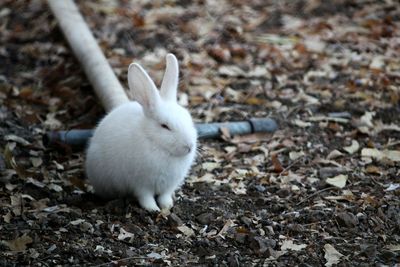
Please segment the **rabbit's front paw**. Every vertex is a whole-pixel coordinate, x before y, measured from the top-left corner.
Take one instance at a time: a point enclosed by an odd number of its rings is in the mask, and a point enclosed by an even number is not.
[[[165,193],[167,194],[163,194],[158,197],[158,202],[161,209],[171,209],[173,205],[173,201],[172,196],[170,193]]]
[[[138,198],[140,204],[142,208],[146,209],[148,211],[152,212],[156,212],[160,211],[160,208],[158,207],[156,202],[154,198],[151,194],[144,194]]]

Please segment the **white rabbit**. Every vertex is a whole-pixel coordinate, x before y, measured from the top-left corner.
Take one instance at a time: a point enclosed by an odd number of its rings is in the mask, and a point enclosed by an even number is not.
[[[175,191],[183,182],[195,158],[197,141],[197,133],[190,115],[188,111],[177,103],[177,93],[179,69],[176,57],[170,53],[166,57],[166,71],[159,91],[144,69],[139,65],[134,63],[129,66],[128,75],[129,88],[136,102],[130,102],[117,107],[104,117],[95,130],[87,151],[85,167],[87,176],[95,191],[100,197],[115,197],[132,196],[136,197],[142,207],[149,211],[158,211],[162,209],[170,209],[173,205],[173,196]]]

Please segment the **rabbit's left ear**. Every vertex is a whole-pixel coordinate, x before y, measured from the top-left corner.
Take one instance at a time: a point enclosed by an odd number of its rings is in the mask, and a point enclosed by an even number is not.
[[[178,62],[176,58],[173,54],[169,53],[166,57],[166,69],[162,82],[160,90],[160,94],[163,99],[168,101],[172,101],[176,102],[177,100],[177,91],[179,80],[179,69]]]

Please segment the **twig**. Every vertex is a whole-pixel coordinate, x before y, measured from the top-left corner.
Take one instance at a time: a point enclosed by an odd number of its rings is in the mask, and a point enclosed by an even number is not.
[[[278,178],[280,178],[284,172],[286,172],[292,167],[299,161],[301,160],[299,159],[301,159],[305,156],[301,156],[295,160],[282,170],[277,177]]]
[[[121,258],[123,259],[113,260],[109,262],[105,263],[104,263],[97,265],[91,266],[94,267],[108,266],[110,265],[117,262],[120,262],[128,260],[137,259],[150,259],[149,257],[139,256],[131,256],[133,257]]]
[[[335,189],[338,190],[339,188],[333,186],[331,187],[325,188],[318,191],[310,195],[301,201],[294,205],[298,206],[302,204],[307,201],[323,192]]]

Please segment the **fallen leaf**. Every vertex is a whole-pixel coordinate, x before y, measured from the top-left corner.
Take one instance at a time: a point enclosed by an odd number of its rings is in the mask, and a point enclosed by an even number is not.
[[[347,153],[352,154],[353,154],[358,151],[360,146],[359,147],[359,143],[355,140],[352,140],[352,142],[350,146],[344,147],[343,148]]]
[[[329,160],[337,158],[343,156],[343,155],[344,154],[339,151],[335,149],[335,150],[332,151],[328,154],[327,159]]]
[[[295,160],[299,158],[304,156],[306,154],[302,151],[296,152],[297,151],[292,151],[290,152],[289,153],[289,157],[291,160]]]
[[[224,127],[220,127],[220,131],[222,135],[221,137],[225,140],[229,140],[231,139],[231,135],[229,129],[230,128]]]
[[[63,189],[60,185],[54,184],[50,184],[49,183],[48,188],[56,192],[62,192],[63,190]]]
[[[376,113],[374,112],[369,112],[367,111],[360,119],[361,124],[370,128],[374,126],[373,122],[372,121],[372,120]]]
[[[263,105],[265,103],[265,99],[255,97],[252,97],[248,98],[243,102],[249,105]]]
[[[11,250],[15,252],[21,252],[26,250],[27,245],[33,242],[33,239],[29,236],[25,234],[13,240],[5,241],[2,242]]]
[[[316,37],[308,37],[308,38],[304,40],[304,44],[306,47],[308,51],[316,53],[321,53],[325,50],[326,44],[325,42]]]
[[[185,225],[180,225],[182,226],[178,226],[177,229],[187,237],[189,237],[195,235],[194,231],[192,231],[194,230]]]
[[[217,235],[220,236],[221,236],[228,231],[231,227],[235,226],[235,224],[233,220],[229,219],[225,222],[225,223],[221,230],[219,231]]]
[[[325,258],[327,262],[325,264],[326,267],[330,267],[335,264],[338,264],[340,261],[340,257],[341,259],[344,255],[337,251],[333,246],[329,244],[325,244],[324,247],[325,253],[324,258]]]
[[[7,214],[2,216],[4,221],[4,222],[9,223],[10,223],[12,216],[11,212],[9,211],[8,210]]]
[[[148,258],[158,259],[162,259],[164,257],[160,254],[155,252],[152,252],[146,255]]]
[[[293,240],[285,240],[282,242],[281,249],[283,251],[288,250],[299,251],[307,247],[307,245],[305,244],[298,244],[300,245],[294,244]]]
[[[349,176],[341,174],[336,176],[335,177],[326,179],[326,183],[334,186],[340,188],[344,188],[346,184],[348,177]]]
[[[368,157],[373,158],[378,160],[382,160],[383,158],[387,158],[393,161],[398,162],[400,161],[400,151],[394,150],[380,150],[373,148],[363,148],[361,152],[361,156],[364,157]]]
[[[207,173],[202,176],[198,178],[197,176],[191,176],[187,181],[189,184],[194,183],[206,182],[207,183],[212,183],[216,182],[215,175],[211,173]]]
[[[76,226],[74,225],[78,225],[86,221],[83,219],[76,219],[78,220],[71,221],[70,224]]]
[[[117,238],[119,239],[117,240],[125,240],[125,239],[134,237],[134,234],[129,232],[128,232],[122,228],[120,228],[120,230],[119,234]]]
[[[378,167],[374,165],[370,165],[366,167],[366,172],[372,174],[381,174],[382,172],[382,170]]]
[[[202,169],[207,170],[205,171],[210,172],[219,167],[221,167],[221,165],[219,163],[215,162],[205,162],[203,163],[202,164]]]
[[[271,160],[274,168],[274,172],[275,172],[279,173],[283,171],[284,169],[277,156],[277,154],[271,154]]]
[[[33,177],[29,177],[26,182],[29,183],[30,183],[40,188],[44,188],[46,185],[43,183],[37,180],[32,178]]]
[[[292,125],[293,124],[299,127],[304,128],[312,126],[312,123],[310,122],[305,122],[299,119],[296,119],[292,121]]]
[[[229,154],[234,152],[238,149],[237,148],[236,146],[228,146],[224,147],[224,150]]]
[[[33,167],[38,167],[42,165],[43,161],[41,158],[35,157],[31,157],[30,160],[31,162]]]
[[[56,120],[56,113],[50,113],[46,115],[46,119],[43,124],[47,129],[51,130],[55,130],[61,128],[62,124],[57,118]]]
[[[315,122],[324,121],[331,121],[341,123],[348,123],[349,121],[348,119],[342,118],[333,117],[323,116],[313,116],[306,119],[309,121]]]
[[[389,124],[385,124],[381,122],[383,121],[378,121],[375,123],[375,127],[373,131],[373,134],[377,134],[381,132],[382,131],[399,131],[400,133],[400,126],[397,125],[393,123]]]
[[[13,212],[15,216],[17,216],[21,215],[22,211],[22,199],[21,195],[11,195],[10,197],[11,203],[11,207]]]
[[[395,184],[391,184],[388,186],[389,187],[384,190],[388,192],[390,191],[394,191],[398,189],[399,187],[400,189],[400,184],[398,183],[393,183]]]
[[[400,244],[390,244],[392,245],[388,245],[385,247],[391,251],[395,251],[394,252],[400,251]]]
[[[232,77],[246,77],[246,74],[242,69],[235,65],[232,65],[228,66],[221,66],[218,70],[218,72],[220,75]]]
[[[245,195],[247,192],[245,183],[243,183],[243,181],[236,182],[232,181],[231,180],[229,184],[233,192],[238,195]]]
[[[12,135],[6,135],[4,138],[5,141],[12,141],[20,144],[24,146],[26,146],[30,144],[30,142],[29,142],[23,138],[15,135],[10,134]]]
[[[374,56],[369,66],[370,69],[381,70],[383,68],[384,68],[385,63],[384,60],[383,56]]]

